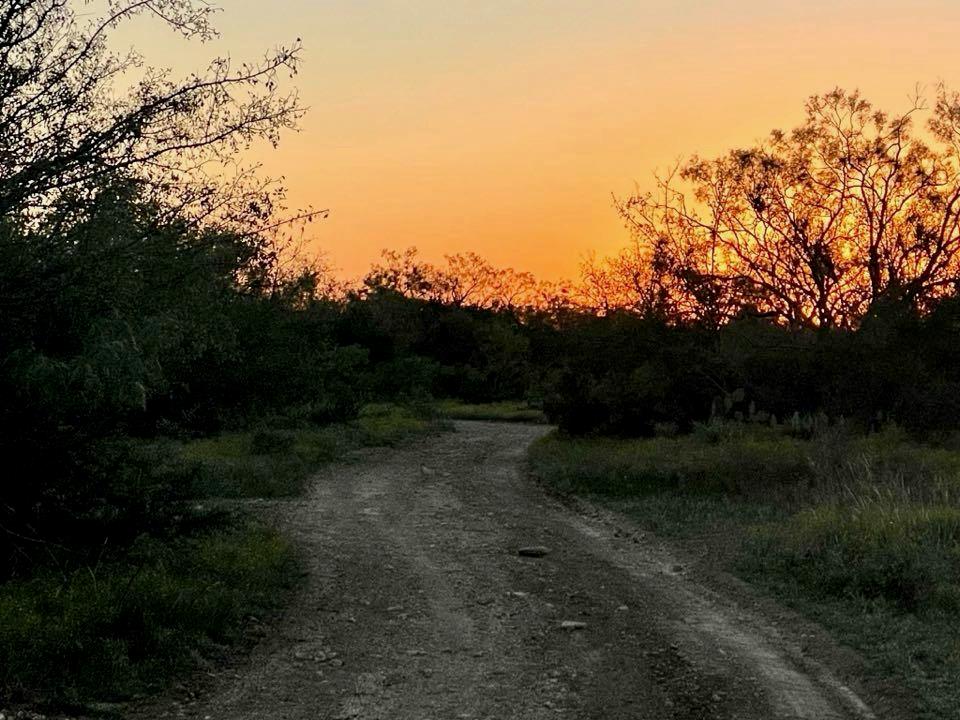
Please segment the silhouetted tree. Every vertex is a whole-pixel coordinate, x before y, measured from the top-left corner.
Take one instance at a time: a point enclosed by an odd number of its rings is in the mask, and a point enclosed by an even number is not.
[[[496,267],[475,253],[469,252],[445,256],[445,265],[438,266],[420,259],[416,248],[411,247],[402,252],[383,250],[380,262],[373,265],[363,280],[363,287],[368,291],[391,291],[406,297],[452,305],[489,309],[508,309],[529,307],[538,304],[542,289],[532,274]]]
[[[774,131],[765,143],[711,160],[695,157],[660,182],[657,193],[637,194],[617,204],[640,249],[625,260],[644,279],[634,294],[640,299],[664,286],[679,315],[719,321],[749,308],[798,327],[854,326],[872,304],[887,296],[924,309],[953,288],[960,268],[960,97],[941,88],[929,123],[933,144],[924,141],[913,129],[913,117],[924,108],[919,98],[905,114],[892,116],[877,110],[858,94],[837,90],[808,100],[804,124],[790,132]]]
[[[250,174],[241,171],[235,180],[218,189],[206,179],[236,164],[236,153],[257,139],[276,142],[280,130],[293,125],[301,113],[295,94],[281,91],[280,73],[296,73],[300,43],[270,51],[260,62],[236,64],[226,57],[213,60],[205,71],[174,80],[170,72],[147,67],[136,50],[118,53],[109,48],[110,35],[120,26],[138,16],[151,16],[186,38],[208,39],[216,33],[209,21],[214,10],[209,4],[192,0],[108,0],[104,14],[87,21],[77,16],[76,4],[67,0],[9,0],[0,11],[0,215],[41,211],[56,203],[66,189],[74,189],[73,201],[100,188],[105,178],[132,174],[164,195],[173,195],[172,209],[205,217],[215,214],[224,217],[241,207],[236,203],[238,191],[264,190],[260,184],[249,187]],[[255,192],[244,199],[254,202]],[[243,215],[249,217],[249,202]]]
[[[211,6],[195,0],[105,0],[101,16],[84,17],[73,0],[11,0],[0,5],[0,283],[0,445],[10,470],[0,487],[0,553],[42,557],[50,537],[90,542],[99,508],[122,482],[97,464],[109,437],[170,420],[190,425],[198,407],[215,404],[250,407],[257,389],[246,367],[275,369],[284,356],[292,369],[269,382],[270,397],[303,399],[322,393],[337,373],[323,343],[292,348],[297,333],[280,323],[256,323],[269,314],[257,302],[292,308],[314,292],[316,276],[286,272],[279,266],[275,213],[283,189],[239,166],[234,155],[259,139],[272,142],[301,115],[296,96],[281,89],[281,76],[298,68],[299,43],[272,51],[257,63],[236,65],[226,58],[214,60],[205,71],[175,80],[169,72],[148,68],[136,51],[114,52],[109,43],[115,29],[141,15],[188,38],[211,38]],[[259,339],[273,354],[256,351],[246,329],[277,329]],[[208,370],[217,382],[196,375]]]

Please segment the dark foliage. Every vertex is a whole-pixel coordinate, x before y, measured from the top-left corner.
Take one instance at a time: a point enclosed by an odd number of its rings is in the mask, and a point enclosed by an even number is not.
[[[514,314],[407,298],[386,289],[335,301],[317,292],[317,276],[309,270],[278,276],[275,249],[260,236],[172,223],[128,181],[102,189],[89,209],[76,217],[56,216],[39,225],[8,220],[0,237],[0,252],[15,261],[0,266],[0,289],[6,308],[0,319],[0,446],[9,478],[0,487],[0,547],[5,578],[31,572],[37,564],[69,568],[97,558],[103,546],[120,550],[142,533],[172,533],[183,512],[183,490],[163,479],[163,457],[141,458],[127,439],[201,435],[265,423],[290,428],[352,420],[365,402],[380,399],[418,401],[445,394],[476,402],[523,397],[533,374],[525,328]],[[257,453],[281,453],[291,437],[267,428],[254,436]]]
[[[341,345],[355,345],[366,349],[374,366],[370,389],[376,397],[392,399],[407,399],[434,396],[459,398],[472,402],[490,402],[523,397],[531,385],[532,367],[527,329],[513,310],[492,310],[408,297],[389,289],[382,288],[361,296],[354,296],[345,303],[337,325],[336,338]]]
[[[792,329],[753,317],[743,317],[715,330],[666,323],[622,312],[601,318],[581,317],[566,326],[549,353],[559,360],[553,364],[544,406],[550,418],[568,432],[642,435],[688,429],[695,423],[718,417],[756,423],[789,423],[821,414],[832,420],[843,418],[869,431],[892,421],[919,435],[951,433],[960,421],[960,300],[950,297],[944,299],[922,316],[906,305],[878,301],[858,329]]]

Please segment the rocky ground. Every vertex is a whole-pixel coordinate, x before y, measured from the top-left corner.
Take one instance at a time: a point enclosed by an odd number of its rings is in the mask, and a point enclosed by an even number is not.
[[[456,431],[432,437],[405,449],[371,451],[355,462],[332,467],[318,476],[309,497],[283,504],[282,517],[305,554],[308,576],[293,605],[248,656],[225,668],[208,671],[196,689],[181,688],[130,712],[134,718],[260,719],[376,719],[405,720],[591,718],[822,720],[876,717],[854,689],[856,682],[813,656],[800,632],[769,609],[720,589],[673,550],[612,515],[559,502],[521,473],[523,450],[545,429],[530,425],[458,423]]]

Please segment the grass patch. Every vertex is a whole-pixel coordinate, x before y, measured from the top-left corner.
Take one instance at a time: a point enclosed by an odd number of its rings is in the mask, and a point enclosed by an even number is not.
[[[504,401],[492,403],[471,404],[452,399],[436,401],[435,406],[438,414],[449,419],[462,420],[515,422],[546,423],[546,418],[542,410],[533,407],[521,401]]]
[[[960,509],[941,505],[903,504],[882,499],[864,498],[842,505],[817,506],[795,514],[781,524],[762,527],[753,532],[742,564],[748,569],[789,579],[808,595],[884,603],[906,612],[928,614],[942,612],[953,614],[960,612]]]
[[[297,495],[301,493],[310,474],[319,466],[340,456],[352,445],[348,430],[340,425],[320,428],[291,431],[265,431],[224,434],[216,437],[188,442],[181,447],[179,473],[189,486],[189,494],[195,497],[219,497],[232,498],[255,497],[273,498]]]
[[[237,639],[246,617],[262,614],[280,606],[297,573],[293,549],[276,532],[250,523],[167,542],[143,539],[132,548],[125,562],[77,570],[65,576],[46,575],[0,585],[0,695],[11,701],[24,701],[46,705],[75,705],[90,701],[118,701],[160,688],[174,674],[196,662],[196,652],[209,654]]]
[[[756,496],[788,491],[804,481],[808,467],[800,441],[757,438],[735,443],[715,443],[689,438],[656,438],[639,441],[624,441],[602,438],[578,439],[551,434],[531,447],[529,458],[536,471],[561,491],[622,497],[662,493],[687,494],[730,494]]]
[[[308,479],[321,465],[344,457],[351,451],[362,447],[395,446],[413,437],[441,429],[445,425],[422,410],[390,404],[374,404],[365,407],[355,422],[317,427],[306,427],[294,429],[263,429],[242,433],[229,433],[185,443],[180,450],[181,461],[175,471],[189,487],[189,494],[195,497],[247,498],[252,497],[272,498],[296,496],[302,492]]]
[[[532,472],[557,490],[589,497],[630,515],[643,527],[677,539],[833,630],[841,641],[860,649],[875,675],[911,692],[917,718],[960,718],[960,451],[917,444],[895,431],[866,436],[849,434],[841,428],[827,429],[811,439],[797,438],[779,429],[732,426],[699,428],[693,435],[632,440],[566,438],[554,433],[533,444],[527,457]]]
[[[361,445],[374,447],[379,446],[395,446],[419,435],[448,429],[447,423],[437,417],[432,408],[428,406],[402,406],[386,403],[366,405],[361,412],[356,425],[359,432],[358,440]]]

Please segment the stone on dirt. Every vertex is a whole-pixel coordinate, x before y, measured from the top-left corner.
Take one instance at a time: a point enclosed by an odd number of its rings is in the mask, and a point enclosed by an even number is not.
[[[518,555],[525,557],[529,557],[538,558],[543,557],[550,553],[550,549],[545,546],[527,546],[525,547],[521,547],[518,551]]]

